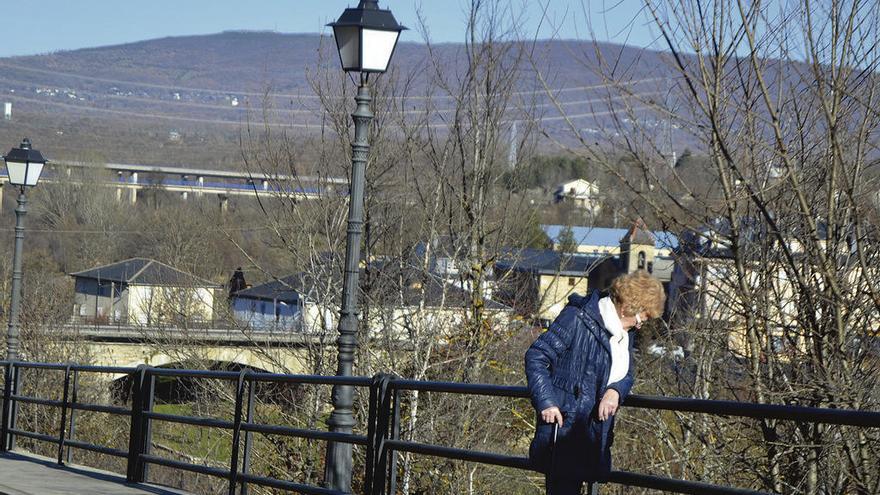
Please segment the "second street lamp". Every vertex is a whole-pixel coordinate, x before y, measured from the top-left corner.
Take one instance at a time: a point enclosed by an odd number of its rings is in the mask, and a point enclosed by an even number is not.
[[[370,107],[369,74],[386,72],[401,32],[406,28],[400,25],[389,10],[379,9],[377,0],[361,0],[357,8],[346,9],[337,22],[328,25],[333,29],[343,71],[360,73],[360,82],[356,98],[357,108],[352,115],[355,125],[355,135],[352,145],[352,171],[349,199],[349,209],[342,302],[339,322],[337,376],[351,376],[353,372],[354,358],[357,347],[358,313],[357,307],[360,248],[363,229],[363,210],[366,166],[369,154],[369,131],[373,116]],[[329,488],[346,492],[351,492],[352,444],[329,441],[327,448],[325,471],[325,483]],[[333,410],[327,422],[331,432],[350,434],[355,423],[353,416],[353,388],[349,385],[335,385],[332,394]]]
[[[19,323],[21,299],[23,241],[24,235],[24,221],[27,199],[25,194],[26,188],[36,186],[43,168],[47,161],[38,150],[32,149],[30,141],[25,137],[19,148],[14,148],[3,158],[5,162],[9,181],[13,185],[19,187],[18,205],[15,211],[16,215],[15,238],[13,261],[13,274],[11,292],[11,299],[7,333],[7,346],[6,361],[14,361],[18,359],[19,339]]]

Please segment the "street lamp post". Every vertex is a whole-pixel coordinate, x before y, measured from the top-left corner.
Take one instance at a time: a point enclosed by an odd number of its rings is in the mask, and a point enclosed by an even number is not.
[[[19,188],[18,205],[15,210],[16,218],[11,299],[8,322],[6,361],[14,361],[18,359],[19,339],[19,323],[21,296],[22,270],[22,256],[24,232],[24,220],[27,200],[25,192],[26,188],[36,186],[43,168],[47,161],[38,150],[32,149],[30,141],[25,137],[18,148],[14,148],[4,157],[9,183]]]
[[[369,131],[373,116],[370,107],[372,101],[368,84],[370,73],[380,74],[387,70],[401,32],[406,28],[398,24],[390,10],[379,9],[377,0],[361,0],[357,8],[346,9],[337,22],[328,25],[333,28],[342,67],[345,72],[360,74],[360,82],[356,98],[357,108],[352,115],[355,125],[355,133],[352,145],[352,167],[349,200],[349,209],[343,289],[338,338],[337,376],[352,376],[355,353],[357,346],[358,312],[357,308],[360,250],[363,228],[365,173],[369,152]],[[339,442],[328,442],[325,469],[325,483],[329,488],[346,492],[351,492],[352,444]],[[333,410],[327,422],[330,431],[350,434],[355,423],[353,416],[353,388],[349,385],[335,385],[332,392]]]

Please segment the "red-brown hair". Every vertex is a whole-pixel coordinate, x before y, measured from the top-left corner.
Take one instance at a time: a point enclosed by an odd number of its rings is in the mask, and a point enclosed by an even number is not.
[[[661,282],[644,270],[639,270],[632,273],[619,276],[611,283],[610,292],[613,301],[624,316],[633,316],[640,313],[649,318],[658,318],[663,315],[666,296]]]

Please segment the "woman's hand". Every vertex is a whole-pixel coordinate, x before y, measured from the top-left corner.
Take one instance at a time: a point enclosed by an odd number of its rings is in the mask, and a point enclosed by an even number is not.
[[[563,416],[558,407],[554,406],[543,410],[541,413],[542,420],[546,423],[558,423],[560,427],[563,426]]]
[[[604,421],[614,416],[619,406],[619,394],[616,390],[609,388],[605,393],[598,406],[598,417],[600,421]]]

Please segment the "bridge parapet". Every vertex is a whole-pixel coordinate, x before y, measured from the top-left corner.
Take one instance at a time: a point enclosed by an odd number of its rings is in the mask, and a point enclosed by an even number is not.
[[[313,333],[296,330],[265,328],[253,328],[230,325],[226,326],[218,326],[209,324],[189,327],[148,327],[132,325],[86,325],[74,323],[60,326],[62,334],[99,341],[108,340],[142,341],[155,342],[169,341],[203,343],[217,343],[255,346],[264,343],[284,343],[292,345],[322,345],[332,341],[336,337],[321,333]]]
[[[246,367],[277,373],[305,372],[311,350],[333,346],[335,335],[323,333],[306,333],[298,331],[278,331],[270,328],[262,329],[230,326],[226,327],[157,328],[122,325],[85,325],[71,324],[60,327],[60,332],[53,333],[61,339],[75,340],[86,346],[96,365],[116,367],[135,367],[139,365],[166,366],[180,365],[182,355],[191,363],[213,363]],[[124,374],[116,373],[105,376],[112,380],[122,378]]]

